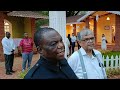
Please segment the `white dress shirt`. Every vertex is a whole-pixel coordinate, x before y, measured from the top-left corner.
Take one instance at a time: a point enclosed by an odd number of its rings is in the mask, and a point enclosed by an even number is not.
[[[76,36],[71,36],[71,42],[76,42]]]
[[[5,54],[9,55],[13,53],[10,51],[15,50],[15,45],[13,39],[11,38],[7,39],[9,38],[5,37],[2,39],[2,43],[4,54]]]
[[[92,55],[92,57],[88,56],[84,49],[82,47],[79,49],[83,57],[84,65],[85,63],[85,68],[87,73],[88,79],[104,79],[104,75],[103,75],[101,67],[99,65],[97,58]],[[68,58],[68,62],[70,66],[73,70],[79,79],[84,79],[81,65],[78,51],[76,51]],[[102,56],[100,52],[94,49],[93,50],[94,52],[101,61],[102,63]],[[106,76],[105,68],[103,68],[105,75]]]

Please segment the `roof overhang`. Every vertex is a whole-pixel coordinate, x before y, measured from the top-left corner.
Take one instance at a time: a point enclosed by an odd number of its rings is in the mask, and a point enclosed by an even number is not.
[[[13,16],[20,17],[26,17],[38,19],[48,19],[50,17],[41,15],[39,13],[31,11],[13,11],[6,14],[9,16]]]
[[[91,11],[89,12],[82,17],[77,20],[77,22],[79,22],[83,20],[89,16],[90,15],[94,13],[96,11]]]
[[[77,22],[80,22],[87,18],[89,16],[98,11],[90,11],[82,17],[77,20]],[[104,11],[106,12],[114,14],[120,15],[120,11]]]
[[[66,23],[66,25],[75,24],[79,24],[83,22],[72,22],[70,23]]]

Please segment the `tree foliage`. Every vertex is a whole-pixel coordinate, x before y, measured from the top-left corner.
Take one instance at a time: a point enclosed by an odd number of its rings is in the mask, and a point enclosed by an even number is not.
[[[48,19],[37,19],[35,23],[37,31],[41,26],[46,25],[50,22],[49,21]],[[35,11],[42,15],[47,16],[49,16],[49,11]]]
[[[87,11],[66,11],[66,17],[79,15],[82,14],[86,14]]]
[[[47,19],[37,19],[36,22],[36,29],[38,29],[43,25],[48,25],[49,24],[49,20]],[[84,14],[88,11],[66,11],[66,17],[78,15],[83,14]],[[49,11],[34,11],[37,12],[42,15],[49,16]]]

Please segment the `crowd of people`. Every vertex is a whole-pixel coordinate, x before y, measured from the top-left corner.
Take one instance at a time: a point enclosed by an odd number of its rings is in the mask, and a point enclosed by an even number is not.
[[[44,27],[46,28],[41,28],[35,32],[34,37],[33,39],[29,37],[28,38],[28,33],[24,33],[24,38],[20,41],[19,48],[22,54],[22,71],[23,73],[26,69],[26,64],[27,66],[28,72],[25,76],[24,79],[107,79],[107,77],[104,65],[103,64],[102,58],[102,54],[97,50],[94,48],[95,44],[95,38],[93,33],[91,29],[85,28],[78,33],[76,37],[73,32],[71,37],[69,33],[66,39],[66,44],[63,43],[63,40],[60,34],[54,29],[49,27]],[[2,40],[3,49],[5,58],[5,63],[6,73],[7,75],[11,75],[16,71],[13,71],[14,56],[15,46],[14,42],[12,38],[10,38],[10,33],[8,32],[6,32],[5,36]],[[40,55],[40,57],[36,64],[32,67],[30,67],[32,62],[33,52],[33,45],[34,43],[36,47],[38,52]],[[106,40],[105,35],[102,35],[102,44],[107,41]],[[75,47],[77,43],[78,48],[79,49],[75,51]],[[65,50],[67,53],[67,59],[65,56]],[[65,49],[65,45],[67,45],[66,47]],[[106,50],[105,46],[104,47]]]

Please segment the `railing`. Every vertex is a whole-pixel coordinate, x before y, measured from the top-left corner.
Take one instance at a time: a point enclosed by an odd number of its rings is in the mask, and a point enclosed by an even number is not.
[[[111,57],[107,56],[106,59],[103,55],[103,63],[106,69],[111,69],[116,68],[114,69],[120,68],[120,55],[116,55],[114,58],[113,55]]]

